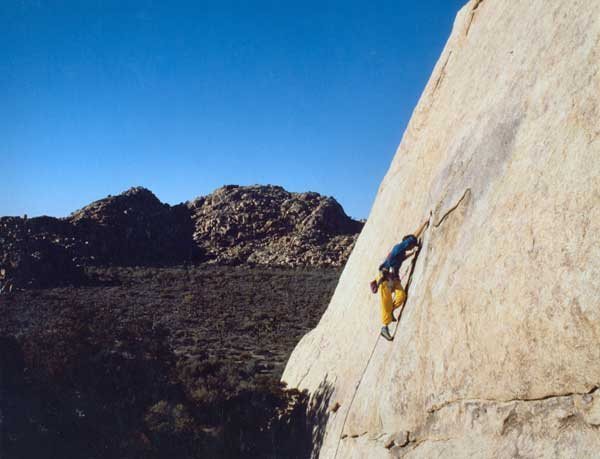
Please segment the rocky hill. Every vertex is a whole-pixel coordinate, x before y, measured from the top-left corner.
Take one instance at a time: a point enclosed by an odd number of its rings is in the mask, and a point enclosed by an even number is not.
[[[357,235],[362,228],[363,224],[348,217],[335,199],[312,192],[304,193],[291,193],[278,186],[253,186],[247,187],[227,186],[217,190],[209,196],[197,199],[189,205],[195,226],[194,239],[197,245],[209,259],[226,263],[243,263],[248,262],[256,264],[293,266],[297,265],[318,266],[341,266],[349,255]]]
[[[290,193],[278,186],[228,186],[191,202],[172,206],[163,203],[149,190],[139,187],[133,188],[117,196],[111,196],[92,203],[66,218],[40,217],[36,218],[0,217],[0,289],[12,286],[31,287],[76,283],[83,277],[82,267],[93,265],[130,266],[201,263],[303,266],[340,266],[345,262],[363,223],[350,219],[335,200],[315,193]]]
[[[86,264],[136,265],[179,263],[177,262],[198,260],[199,254],[191,238],[193,227],[190,211],[185,204],[171,206],[164,204],[150,191],[136,186],[117,196],[112,196],[95,202],[73,213],[67,220],[72,227],[78,244],[74,252],[80,258],[76,260]]]
[[[459,12],[451,35],[417,107],[375,201],[372,212],[345,267],[329,307],[317,327],[303,338],[288,361],[283,380],[312,394],[313,454],[325,458],[436,457],[553,458],[598,457],[600,446],[600,247],[600,122],[600,0],[586,2],[530,0],[472,0]],[[407,262],[402,279],[410,282],[406,304],[389,343],[379,336],[379,296],[371,294],[367,286],[390,247],[425,221],[429,222],[411,277]]]

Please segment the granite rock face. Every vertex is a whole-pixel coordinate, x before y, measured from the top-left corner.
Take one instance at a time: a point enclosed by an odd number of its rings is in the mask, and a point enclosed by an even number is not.
[[[472,0],[459,12],[451,35],[427,85],[388,172],[381,185],[372,211],[347,264],[331,302],[317,328],[304,337],[292,354],[282,378],[292,386],[308,389],[313,396],[315,456],[328,458],[377,457],[598,457],[600,450],[600,281],[600,1]],[[407,302],[391,343],[377,336],[380,328],[378,298],[369,292],[368,283],[390,247],[425,221],[429,222],[410,280]],[[405,263],[402,275],[407,282],[411,263]]]

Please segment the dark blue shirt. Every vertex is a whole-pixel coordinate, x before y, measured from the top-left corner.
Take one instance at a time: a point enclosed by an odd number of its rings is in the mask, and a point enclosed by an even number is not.
[[[406,257],[406,252],[416,245],[418,242],[415,236],[411,235],[406,237],[405,237],[401,243],[395,245],[384,261],[379,267],[379,270],[385,269],[388,270],[392,269],[395,274],[397,274],[399,270],[402,263]]]

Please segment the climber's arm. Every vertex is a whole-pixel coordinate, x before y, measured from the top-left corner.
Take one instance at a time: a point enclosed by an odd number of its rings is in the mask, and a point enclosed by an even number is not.
[[[429,220],[426,220],[419,228],[414,234],[414,236],[418,239],[419,239],[422,233],[427,227],[429,223]]]

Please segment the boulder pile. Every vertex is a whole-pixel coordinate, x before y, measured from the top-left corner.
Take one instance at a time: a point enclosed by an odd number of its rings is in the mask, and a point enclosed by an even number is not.
[[[206,256],[215,262],[239,264],[248,262],[254,264],[297,266],[301,265],[320,266],[339,266],[344,263],[363,224],[348,217],[335,199],[312,192],[304,193],[291,193],[278,186],[224,186],[208,196],[200,198],[190,203],[195,227],[194,240]]]
[[[0,255],[0,293],[10,292],[15,287],[24,287],[35,288],[69,284],[80,283],[84,278],[82,269],[76,265],[68,250],[53,237],[49,234],[32,235],[26,219],[9,217],[0,219],[0,233],[4,236],[0,237],[1,248]]]

